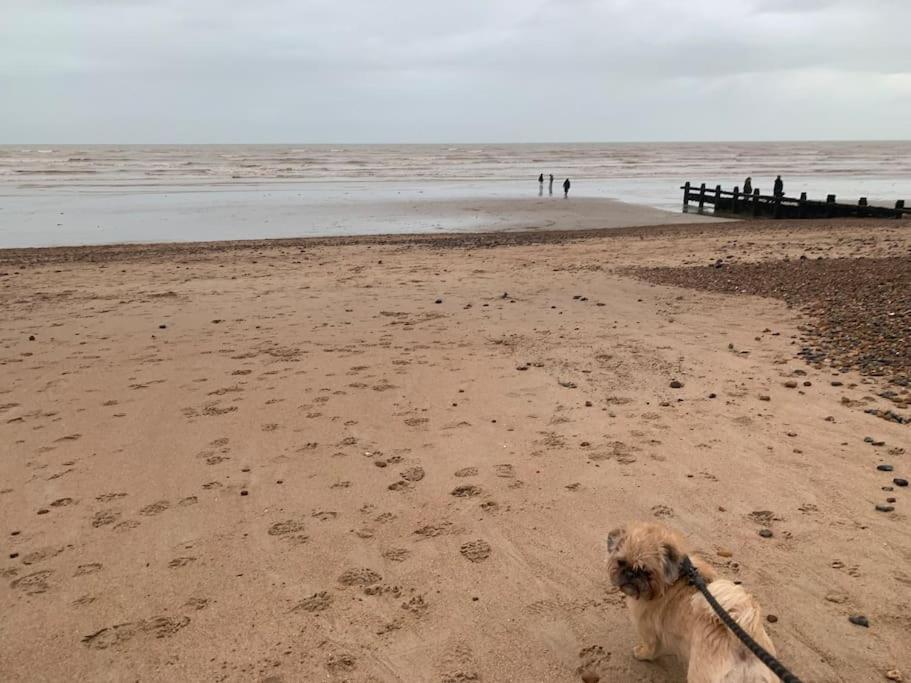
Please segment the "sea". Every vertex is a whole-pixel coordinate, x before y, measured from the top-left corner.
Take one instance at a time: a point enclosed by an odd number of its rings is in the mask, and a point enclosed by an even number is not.
[[[401,206],[420,207],[420,203],[488,199],[524,199],[538,196],[538,174],[554,175],[556,192],[566,177],[572,180],[572,197],[609,198],[677,213],[682,210],[682,183],[735,186],[751,175],[754,188],[770,192],[775,175],[782,174],[788,196],[806,192],[811,199],[836,194],[840,201],[854,202],[863,195],[872,203],[891,205],[898,199],[911,200],[911,141],[876,142],[644,143],[376,145],[0,145],[0,248],[91,244],[319,236],[419,232],[427,218],[409,220]],[[432,221],[434,232],[465,230],[455,214]]]

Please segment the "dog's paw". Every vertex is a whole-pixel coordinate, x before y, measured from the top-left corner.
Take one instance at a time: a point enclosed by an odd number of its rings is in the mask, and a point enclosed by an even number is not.
[[[633,654],[636,659],[642,661],[650,661],[655,659],[656,654],[655,649],[656,648],[641,644],[637,644],[633,650]]]

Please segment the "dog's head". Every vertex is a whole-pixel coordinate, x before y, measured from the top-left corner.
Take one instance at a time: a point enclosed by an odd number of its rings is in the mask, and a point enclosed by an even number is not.
[[[682,560],[685,554],[682,537],[675,531],[658,523],[634,523],[612,530],[608,536],[607,543],[609,556],[608,565],[611,583],[627,595],[637,600],[650,600],[660,596],[680,578]]]

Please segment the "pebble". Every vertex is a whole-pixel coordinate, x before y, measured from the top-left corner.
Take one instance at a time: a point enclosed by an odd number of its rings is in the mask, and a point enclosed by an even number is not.
[[[588,407],[592,407],[592,405],[593,405],[591,401],[585,401],[585,406]]]
[[[884,675],[887,680],[900,682],[904,680],[903,675],[901,671],[897,669],[893,669],[886,672]]]
[[[882,512],[890,512],[894,511],[894,506],[890,505],[878,504],[875,507],[876,510]]]
[[[828,593],[825,597],[826,600],[833,603],[840,604],[847,602],[848,597],[845,593],[831,592],[833,593]]]
[[[909,484],[908,480],[903,478],[895,478],[894,477],[893,482],[896,486],[903,487],[907,487]]]
[[[9,557],[10,559],[14,559],[18,557],[20,553],[16,552],[12,552],[14,553],[10,553]]]
[[[767,529],[763,528],[765,529],[760,529],[758,533],[761,537],[765,538],[769,538],[773,537],[773,532],[769,529]]]
[[[585,672],[581,674],[581,680],[585,683],[599,683],[601,677],[597,674],[592,672]]]
[[[40,515],[48,514],[49,510],[47,509],[42,509],[44,508],[37,510],[37,514]]]
[[[241,496],[248,496],[249,494],[250,493],[246,490],[241,490],[240,493]]]
[[[776,615],[772,614],[768,614],[766,618],[769,623],[776,623],[778,622],[778,618]]]
[[[796,381],[791,380],[784,382],[784,386],[787,388],[796,388],[798,385]]]
[[[770,401],[771,399],[772,398],[768,395],[761,395],[763,394],[759,395],[759,400],[762,401]]]
[[[677,389],[683,388],[683,383],[677,380],[673,380],[670,384],[671,389],[672,388]]]
[[[865,616],[861,615],[853,615],[849,617],[849,621],[853,624],[867,628],[869,627],[869,621]]]
[[[716,398],[716,394],[714,393],[710,393],[708,396],[709,399],[713,399]]]
[[[35,341],[36,339],[37,338],[33,335],[30,335],[28,339],[30,341]]]
[[[160,328],[158,329],[165,329],[168,327],[164,324],[160,324],[158,327]]]
[[[437,299],[436,301],[435,299],[435,304],[441,304],[443,303],[442,299]]]
[[[894,497],[888,497],[886,500],[887,503],[895,503],[897,499]]]
[[[729,558],[733,556],[733,552],[730,550],[722,548],[717,550],[717,555],[724,558]]]
[[[843,386],[843,382],[836,380],[835,380],[831,382],[831,386],[835,387],[839,387]]]
[[[877,466],[877,470],[885,472],[892,472],[894,468],[893,467],[892,465],[886,464],[881,464]]]

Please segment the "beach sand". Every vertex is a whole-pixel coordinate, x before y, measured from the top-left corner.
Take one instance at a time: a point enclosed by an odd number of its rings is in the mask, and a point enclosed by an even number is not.
[[[806,681],[872,681],[895,667],[911,674],[911,547],[908,489],[880,490],[911,471],[908,427],[864,412],[895,407],[884,380],[798,358],[808,314],[782,300],[650,284],[629,268],[831,257],[908,257],[911,235],[901,222],[779,223],[756,222],[606,231],[381,238],[0,252],[0,575],[0,666],[5,680],[504,681],[576,681],[589,670],[605,681],[681,681],[682,669],[673,662],[639,663],[622,597],[607,584],[604,540],[611,527],[630,519],[657,519],[677,526],[723,575],[740,581],[778,621],[766,624],[782,660]],[[869,629],[848,622],[851,615],[867,616]],[[896,496],[892,513],[873,509]]]

